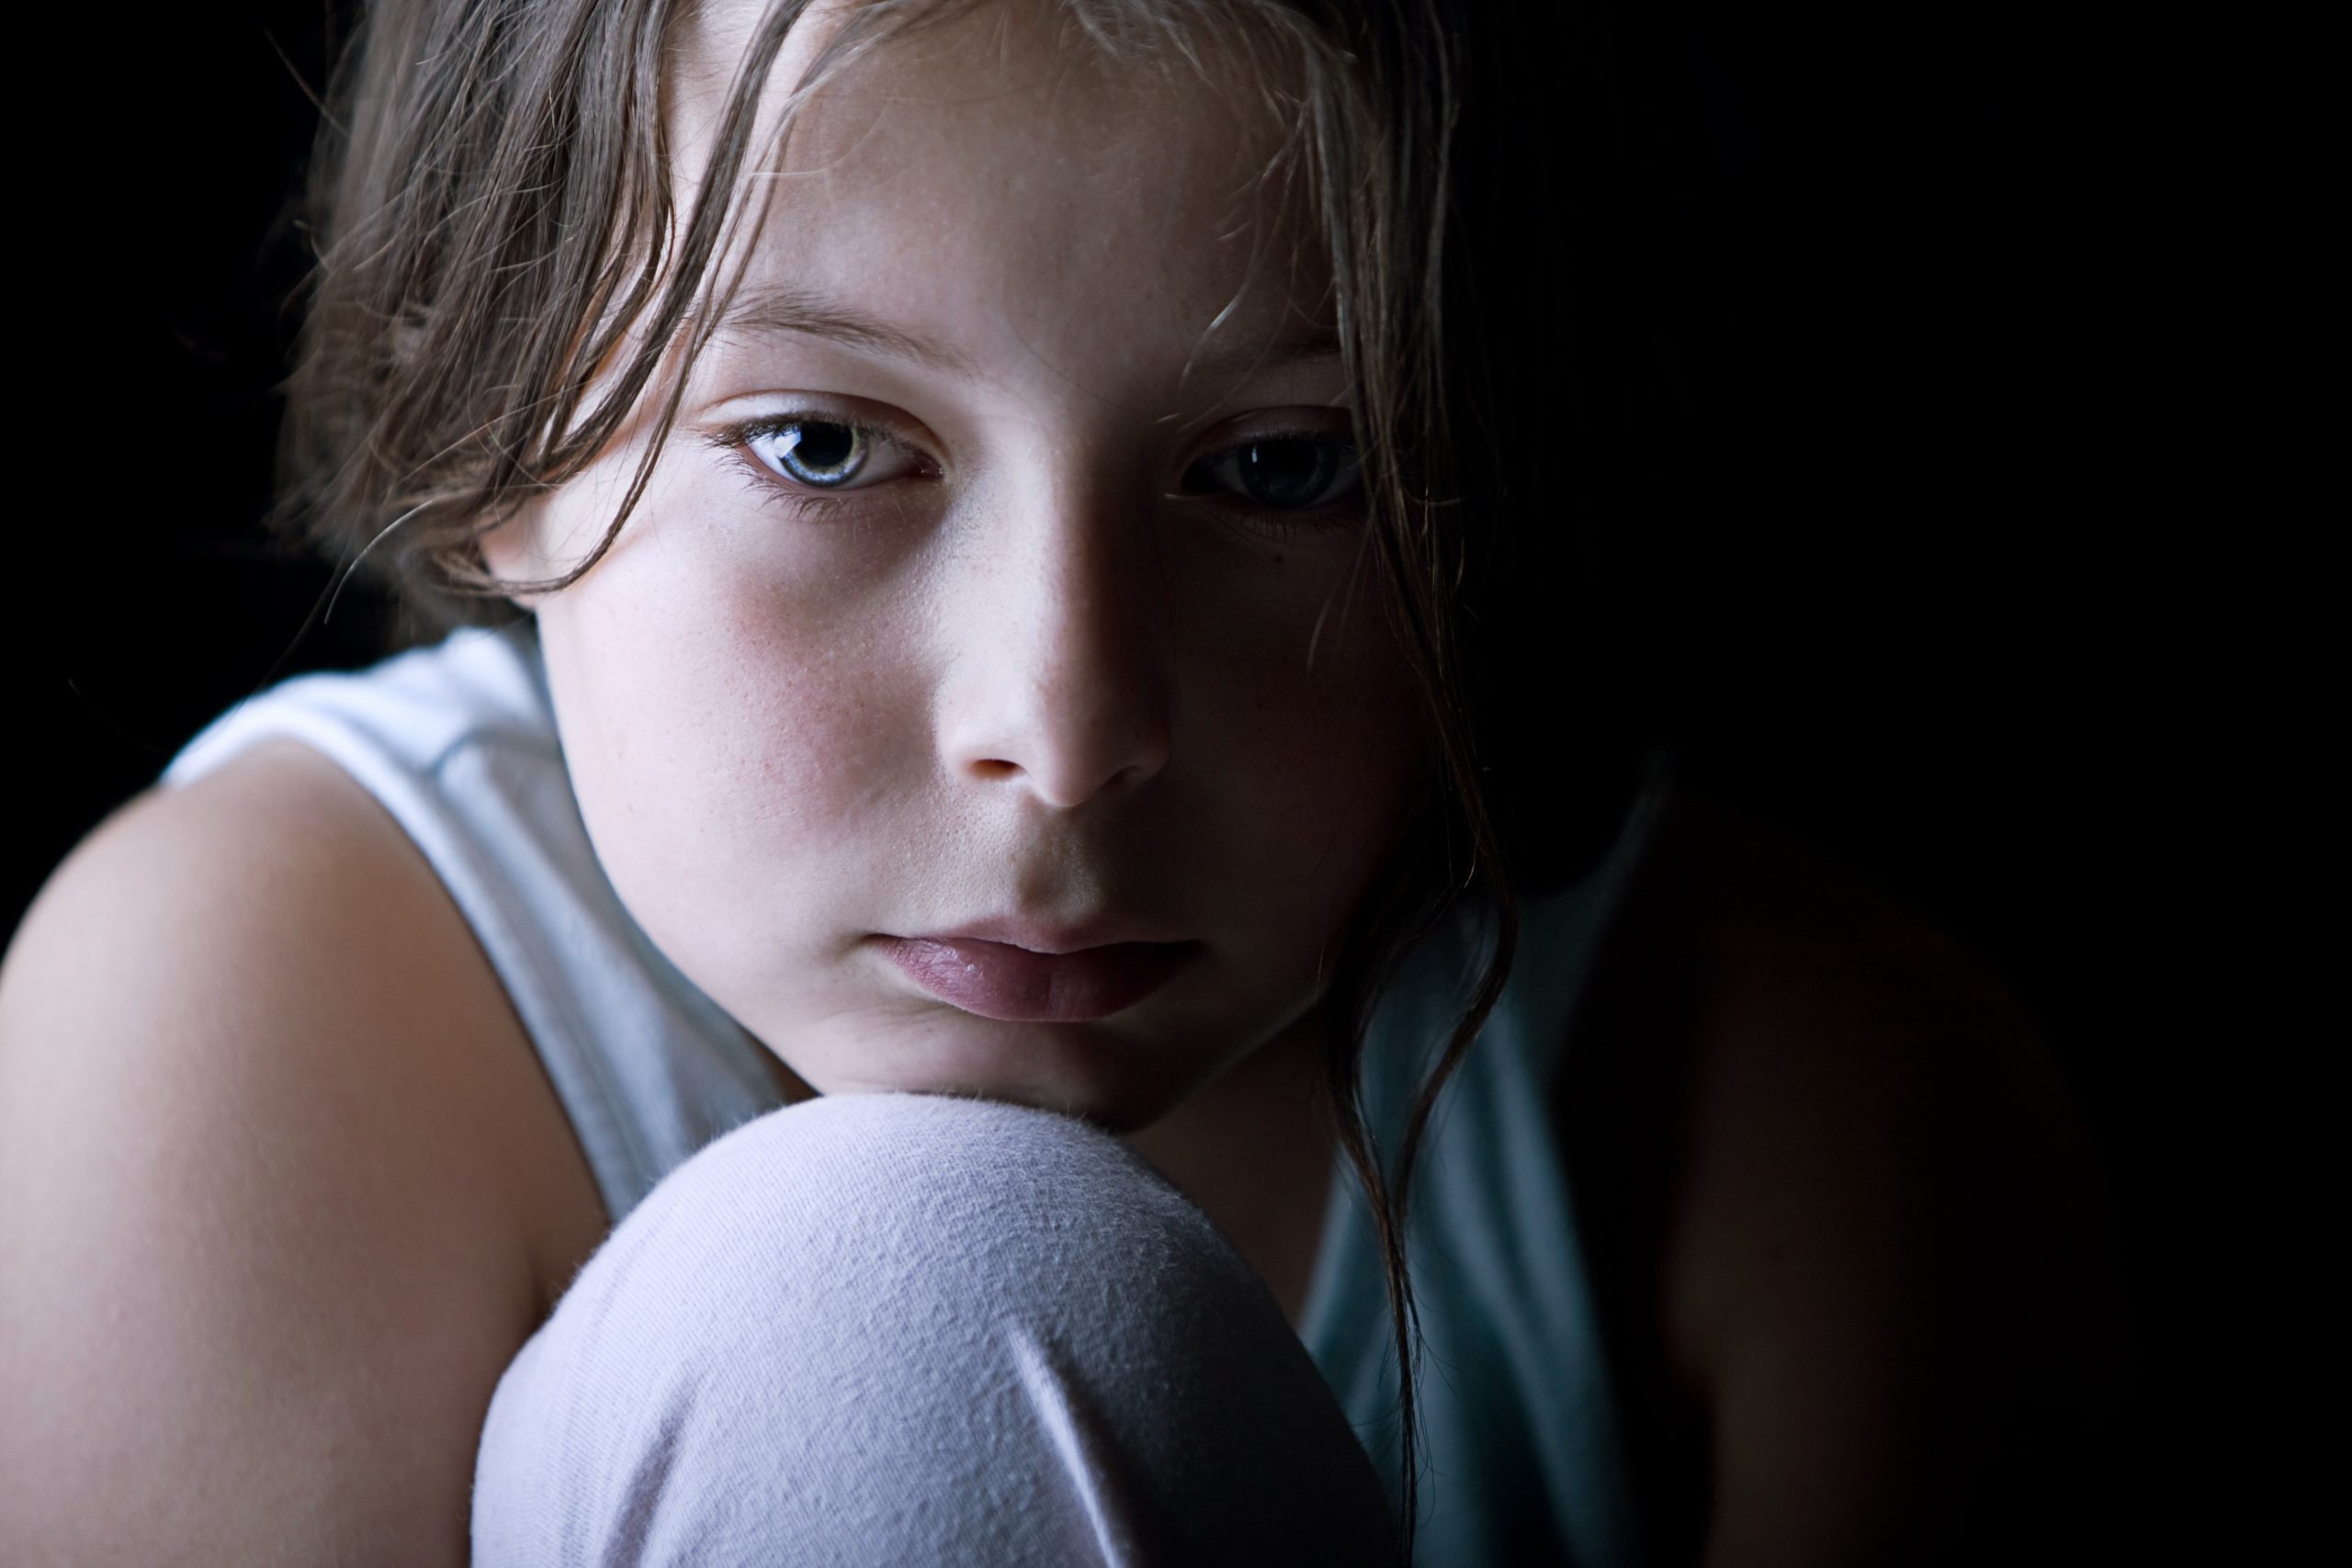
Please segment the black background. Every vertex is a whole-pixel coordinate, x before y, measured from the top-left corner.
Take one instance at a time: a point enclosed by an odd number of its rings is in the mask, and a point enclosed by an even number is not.
[[[2140,1384],[2107,1453],[2085,1456],[2086,1483],[2116,1488],[2118,1561],[2156,1540],[2177,1545],[2270,1517],[2297,1472],[2248,1395],[2307,1375],[2234,1314],[2273,1287],[2258,1148],[2315,1026],[2275,999],[2316,943],[2281,912],[2318,836],[2300,737],[2326,728],[2325,708],[2287,701],[2312,572],[2287,542],[2329,514],[2281,478],[2285,456],[2310,429],[2265,368],[2294,319],[2247,106],[2267,96],[2224,39],[2164,38],[1999,7],[1758,8],[1679,5],[1566,10],[1523,53],[1563,73],[1557,132],[1589,220],[1565,243],[1591,255],[1627,368],[1613,418],[1637,422],[1606,485],[1647,498],[1613,541],[1613,628],[1625,692],[1701,783],[1917,905],[1995,964],[2049,1032],[2108,1173],[2135,1293]],[[12,833],[0,914],[9,927],[68,848],[224,705],[288,671],[367,661],[387,619],[363,589],[318,624],[327,569],[276,554],[258,535],[302,238],[282,222],[313,124],[327,29],[315,3],[215,6],[91,68],[91,38],[50,19],[79,98],[20,141],[32,197],[17,251],[45,281],[16,334],[40,413],[21,423],[16,530],[35,550],[11,592]]]

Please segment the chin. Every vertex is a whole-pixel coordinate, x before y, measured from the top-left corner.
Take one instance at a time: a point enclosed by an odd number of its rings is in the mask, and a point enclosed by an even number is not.
[[[1135,1042],[1097,1037],[1090,1040],[1058,1039],[1042,1045],[1027,1041],[1012,1049],[985,1047],[956,1053],[957,1060],[931,1071],[906,1074],[879,1088],[1024,1105],[1081,1119],[1116,1136],[1138,1131],[1164,1118],[1198,1086],[1191,1081],[1172,1081],[1160,1065],[1148,1059]]]

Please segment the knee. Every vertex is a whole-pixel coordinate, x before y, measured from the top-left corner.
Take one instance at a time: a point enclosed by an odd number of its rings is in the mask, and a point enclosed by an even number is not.
[[[978,1317],[1163,1306],[1171,1292],[1228,1307],[1263,1290],[1200,1211],[1115,1138],[1073,1117],[990,1101],[894,1092],[820,1098],[763,1117],[712,1145],[670,1175],[622,1224],[572,1287],[594,1297],[643,1296],[674,1335],[709,1328],[733,1340],[756,1326],[739,1310],[756,1303],[759,1321],[803,1344],[847,1320],[865,1336],[893,1319],[939,1331]]]
[[[601,1560],[617,1534],[648,1529],[672,1541],[639,1561],[694,1561],[706,1532],[756,1504],[761,1550],[797,1539],[793,1562],[950,1561],[958,1538],[1223,1544],[1216,1560],[1285,1562],[1300,1496],[1347,1499],[1353,1530],[1384,1517],[1376,1481],[1318,1374],[1262,1285],[1199,1211],[1114,1138],[1072,1118],[993,1102],[895,1094],[826,1098],[772,1113],[717,1142],[671,1175],[610,1237],[500,1384],[477,1463],[476,1550],[510,1539],[555,1546],[548,1559],[492,1550],[484,1561]],[[1050,1561],[1125,1556],[1112,1551],[1048,1554]]]

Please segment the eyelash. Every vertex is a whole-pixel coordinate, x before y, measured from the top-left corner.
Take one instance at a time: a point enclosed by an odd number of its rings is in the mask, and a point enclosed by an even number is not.
[[[749,471],[747,478],[764,500],[781,504],[805,514],[824,513],[859,503],[856,499],[867,486],[834,491],[796,484],[779,474],[759,457],[745,453],[750,443],[761,437],[777,434],[795,425],[821,424],[852,428],[866,437],[900,450],[915,461],[915,477],[936,477],[936,467],[910,442],[885,427],[825,410],[798,410],[761,416],[713,432],[711,445],[736,456]]]
[[[751,442],[803,423],[844,426],[898,449],[915,460],[915,478],[937,478],[938,468],[919,448],[887,427],[842,417],[829,410],[797,410],[764,415],[714,431],[710,445],[738,456],[763,500],[784,504],[803,514],[827,513],[861,503],[856,498],[867,486],[833,491],[799,484],[782,476],[760,457],[743,454]],[[1360,483],[1318,507],[1294,509],[1257,505],[1228,491],[1211,495],[1175,491],[1168,499],[1219,501],[1228,511],[1248,513],[1252,530],[1286,541],[1311,536],[1353,520],[1359,509]],[[1260,432],[1197,458],[1185,471],[1186,478],[1250,446],[1296,441],[1331,446],[1351,460],[1357,456],[1354,443],[1321,429],[1285,428]]]

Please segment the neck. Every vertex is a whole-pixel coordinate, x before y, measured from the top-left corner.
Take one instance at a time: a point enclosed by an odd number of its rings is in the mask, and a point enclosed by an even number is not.
[[[1209,1083],[1159,1122],[1121,1138],[1198,1206],[1262,1277],[1295,1325],[1298,1321],[1319,1247],[1330,1171],[1337,1149],[1335,1127],[1324,1085],[1324,1024],[1319,1008]]]

